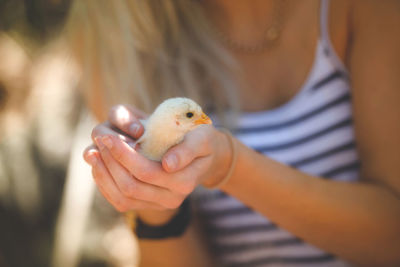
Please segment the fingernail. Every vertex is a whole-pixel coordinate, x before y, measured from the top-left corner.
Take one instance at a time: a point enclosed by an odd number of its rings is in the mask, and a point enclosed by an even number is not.
[[[93,155],[90,155],[85,158],[87,163],[92,166],[95,166],[97,162],[97,158]]]
[[[109,149],[111,149],[113,146],[113,142],[109,136],[103,136],[101,141],[102,141],[105,146]]]
[[[167,165],[170,170],[172,170],[176,168],[177,166],[178,160],[175,154],[171,154],[167,156],[165,160]]]
[[[139,132],[140,128],[140,125],[137,123],[133,123],[130,127],[129,129],[131,134],[134,134],[132,135],[137,136]]]
[[[96,137],[95,140],[96,143],[100,150],[103,150],[105,146],[104,145],[104,144],[101,139],[100,137]]]

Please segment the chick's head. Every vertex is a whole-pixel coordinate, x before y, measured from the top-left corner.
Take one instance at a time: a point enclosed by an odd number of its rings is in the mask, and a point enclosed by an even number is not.
[[[148,158],[156,161],[160,161],[166,151],[172,146],[177,144],[183,140],[186,133],[203,124],[210,124],[212,123],[208,116],[204,114],[200,106],[192,100],[185,98],[171,98],[166,100],[158,106],[151,116],[144,122],[145,131],[141,138],[137,142],[140,146],[139,151]]]
[[[188,132],[192,130],[198,126],[202,124],[212,124],[211,119],[203,112],[201,108],[197,103],[190,99],[186,98],[170,98],[161,103],[154,112],[151,117],[153,118],[157,118],[158,123],[162,125],[164,130],[183,134]]]

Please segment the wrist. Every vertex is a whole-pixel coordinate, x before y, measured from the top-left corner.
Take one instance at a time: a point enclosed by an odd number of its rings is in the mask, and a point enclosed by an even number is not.
[[[232,175],[236,165],[237,157],[237,144],[232,136],[228,130],[222,129],[218,134],[221,138],[216,138],[218,144],[224,144],[217,146],[221,149],[217,150],[217,156],[220,160],[216,161],[213,174],[205,181],[203,182],[203,186],[212,189],[219,188],[229,180]]]
[[[190,223],[191,219],[191,210],[189,198],[186,198],[175,214],[171,217],[165,223],[155,225],[144,222],[140,217],[136,217],[134,229],[136,234],[139,239],[152,239],[157,240],[171,238],[176,238],[182,236],[188,227]]]
[[[143,210],[135,211],[136,215],[137,216],[145,223],[150,225],[154,225],[155,226],[164,224],[170,220],[173,216],[177,214],[179,208],[171,210]]]

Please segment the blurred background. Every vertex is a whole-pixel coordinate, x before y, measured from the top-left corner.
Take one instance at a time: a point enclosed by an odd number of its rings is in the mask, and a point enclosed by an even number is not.
[[[123,218],[103,199],[94,187],[89,168],[82,159],[82,151],[90,142],[90,132],[95,122],[88,113],[80,95],[78,86],[79,74],[67,53],[60,34],[68,14],[71,0],[0,0],[0,266],[5,267],[24,266],[22,267],[51,266],[73,267],[78,266],[137,266],[137,248],[136,241]]]

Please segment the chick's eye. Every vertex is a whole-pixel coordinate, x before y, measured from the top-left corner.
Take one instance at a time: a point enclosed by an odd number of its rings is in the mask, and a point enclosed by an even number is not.
[[[186,117],[188,118],[192,118],[194,114],[192,112],[188,112],[187,114],[186,112]]]

